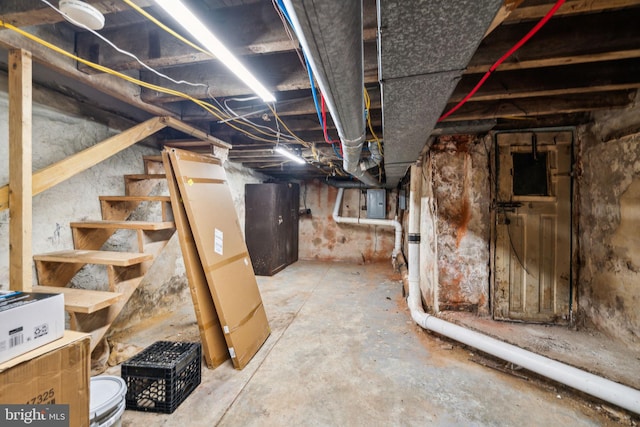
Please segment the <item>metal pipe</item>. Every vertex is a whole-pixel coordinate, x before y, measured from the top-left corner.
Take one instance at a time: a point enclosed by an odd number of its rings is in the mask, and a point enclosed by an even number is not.
[[[369,186],[359,181],[353,180],[347,181],[343,181],[332,178],[327,178],[325,183],[336,188],[349,188],[354,189],[352,188],[362,189],[377,188],[377,186]]]
[[[306,55],[319,87],[323,94],[329,111],[335,123],[343,148],[343,170],[370,186],[381,186],[373,176],[359,166],[362,147],[366,139],[366,126],[364,112],[364,63],[362,1],[328,0],[324,1],[304,0],[283,0],[299,41]]]
[[[400,222],[396,219],[373,219],[349,217],[342,217],[339,215],[344,191],[344,188],[339,188],[333,212],[333,218],[336,223],[359,224],[368,225],[391,226],[395,227],[395,239],[394,248],[392,254],[392,259],[394,263],[401,250],[402,226]]]
[[[361,164],[361,168],[365,170],[371,169],[372,167],[379,166],[383,159],[382,153],[381,153],[377,142],[368,142],[368,146],[370,153],[370,157],[362,160]]]
[[[410,205],[408,223],[408,263],[409,267],[408,274],[409,289],[417,289],[418,292],[409,293],[409,298],[416,298],[413,304],[422,307],[422,302],[420,288],[420,220],[421,216],[420,212],[421,200],[421,176],[418,164],[413,164],[410,170],[410,186],[409,201]]]
[[[612,381],[495,339],[485,335],[448,322],[425,313],[422,304],[419,280],[419,244],[409,242],[408,279],[409,294],[407,300],[411,313],[412,319],[421,327],[478,349],[484,352],[522,367],[543,376],[633,412],[640,414],[640,391]],[[420,216],[420,199],[419,195],[420,181],[420,172],[417,166],[412,166],[411,175],[409,234],[419,232]]]

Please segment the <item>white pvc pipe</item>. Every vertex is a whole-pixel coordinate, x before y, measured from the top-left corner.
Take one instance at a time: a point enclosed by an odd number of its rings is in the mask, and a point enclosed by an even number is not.
[[[339,216],[344,190],[343,188],[339,188],[333,212],[333,218],[336,223],[359,224],[368,225],[391,226],[395,227],[395,242],[392,257],[394,262],[401,250],[402,226],[400,222],[396,219],[369,219],[365,218],[343,217]]]
[[[408,305],[410,309],[412,318],[419,326],[478,349],[499,358],[603,400],[630,411],[640,414],[640,391],[559,362],[451,323],[425,313],[422,304],[419,279],[419,244],[410,243],[408,266],[409,286]],[[419,171],[417,166],[412,166],[411,175],[409,233],[419,233],[420,203],[419,180]],[[416,183],[414,187],[414,174]],[[416,223],[418,227],[416,232]]]

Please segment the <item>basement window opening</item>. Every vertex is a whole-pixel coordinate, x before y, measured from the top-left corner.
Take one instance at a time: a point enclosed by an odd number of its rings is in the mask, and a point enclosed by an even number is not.
[[[547,166],[548,152],[538,152],[534,157],[534,153],[512,153],[513,165],[513,194],[516,196],[549,196]]]

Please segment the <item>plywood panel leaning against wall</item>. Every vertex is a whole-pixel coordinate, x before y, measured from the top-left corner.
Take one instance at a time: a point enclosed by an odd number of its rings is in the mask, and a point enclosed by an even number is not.
[[[163,162],[171,198],[171,204],[180,244],[199,330],[205,362],[209,368],[217,367],[229,358],[229,354],[220,322],[207,282],[206,276],[199,258],[194,237],[189,225],[185,208],[170,162],[168,152],[164,150],[162,154]]]
[[[169,154],[170,160],[194,237],[200,260],[205,273],[234,366],[241,370],[252,358],[270,334],[270,329],[247,249],[229,188],[227,184],[226,174],[220,160],[212,157],[175,149],[170,149]]]

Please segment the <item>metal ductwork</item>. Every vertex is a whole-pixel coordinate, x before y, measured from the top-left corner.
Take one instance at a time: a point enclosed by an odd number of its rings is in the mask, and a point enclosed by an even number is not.
[[[459,80],[504,0],[378,0],[379,62],[382,92],[385,151],[385,169],[387,186],[394,187],[405,174],[409,166],[414,163],[423,149]]]
[[[380,186],[377,180],[367,172],[368,165],[360,162],[362,147],[366,140],[366,126],[364,112],[364,70],[362,1],[328,0],[283,0],[295,31],[306,55],[319,87],[325,97],[327,106],[337,128],[343,149],[343,169],[365,184],[371,186]]]

